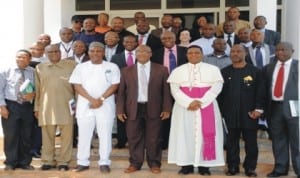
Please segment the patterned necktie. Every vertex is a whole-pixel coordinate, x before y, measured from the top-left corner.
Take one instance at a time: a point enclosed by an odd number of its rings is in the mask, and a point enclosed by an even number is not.
[[[230,47],[232,47],[231,36],[231,34],[228,34],[227,37],[227,42]]]
[[[141,65],[140,70],[140,76],[139,78],[141,86],[140,85],[142,94],[143,95],[147,97],[148,85],[148,84],[146,72],[146,67],[145,65]]]
[[[140,37],[138,43],[140,45],[143,43],[144,35],[140,35]]]
[[[176,58],[171,48],[169,51],[169,67],[170,73],[175,69],[177,65],[176,62]]]
[[[130,66],[134,64],[133,59],[132,52],[130,52],[128,53],[127,62],[127,66]]]
[[[283,94],[283,89],[284,73],[284,63],[281,63],[281,65],[278,72],[275,84],[274,91],[274,96],[277,97],[281,97]]]
[[[256,63],[256,67],[260,69],[263,67],[263,58],[260,48],[261,50],[261,46],[257,46],[256,49],[255,55]]]
[[[22,98],[22,94],[20,90],[21,85],[24,83],[25,79],[24,69],[19,69],[21,75],[20,76],[16,84],[16,88],[17,102],[21,104],[23,103],[24,99]]]

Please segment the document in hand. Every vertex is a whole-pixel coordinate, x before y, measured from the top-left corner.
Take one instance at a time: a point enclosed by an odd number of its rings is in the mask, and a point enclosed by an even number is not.
[[[23,94],[33,93],[35,91],[35,87],[34,86],[29,79],[26,79],[20,87],[20,92]]]

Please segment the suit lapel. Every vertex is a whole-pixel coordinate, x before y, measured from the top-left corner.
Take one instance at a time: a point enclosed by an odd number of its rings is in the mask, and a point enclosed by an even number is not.
[[[125,66],[126,68],[127,65],[125,52],[123,52],[122,57],[120,63],[121,61],[121,66]]]
[[[253,46],[249,47],[249,52],[251,61],[254,66],[256,66],[256,63],[254,51],[253,47],[251,47]]]
[[[154,67],[153,63],[151,61],[150,66],[150,74],[148,84],[148,92],[149,90],[149,86],[151,85],[153,77],[154,77],[155,73],[156,72],[152,72],[155,70]]]

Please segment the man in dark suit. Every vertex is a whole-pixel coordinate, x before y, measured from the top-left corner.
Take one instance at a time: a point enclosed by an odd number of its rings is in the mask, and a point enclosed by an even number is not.
[[[130,166],[123,172],[127,173],[131,173],[141,169],[144,159],[145,148],[146,150],[146,156],[148,165],[152,173],[160,173],[162,150],[160,144],[160,137],[162,120],[169,118],[172,105],[170,90],[169,86],[166,81],[168,77],[168,72],[166,68],[160,65],[150,62],[150,58],[152,54],[150,47],[141,44],[136,50],[137,64],[133,65],[122,70],[120,86],[119,86],[117,98],[117,111],[118,119],[126,123],[126,127],[129,146],[130,159],[129,157]]]
[[[111,62],[117,64],[120,70],[125,67],[128,67],[136,63],[135,54],[135,49],[137,46],[137,40],[135,36],[133,35],[129,35],[125,36],[123,41],[123,45],[125,49],[122,53],[116,54],[113,56]],[[118,142],[116,146],[115,144],[115,148],[125,148],[125,145],[127,141],[125,125],[126,124],[118,119],[117,122],[117,138]]]
[[[111,31],[107,31],[109,32],[106,32],[104,37],[105,45],[105,60],[109,62],[110,62],[113,55],[120,53],[124,51],[124,47],[122,43],[120,43],[120,38],[117,32]],[[123,42],[123,39],[122,40]]]
[[[246,62],[255,66],[258,68],[262,69],[262,67],[268,64],[274,60],[274,55],[275,51],[274,47],[265,43],[264,42],[264,33],[259,30],[255,29],[253,29],[250,34],[250,40],[252,41],[252,45],[249,47],[248,48],[248,53],[246,57]]]
[[[151,61],[155,63],[161,64],[168,68],[169,73],[171,73],[174,68],[183,64],[187,63],[186,50],[186,49],[187,48],[178,46],[174,43],[176,42],[176,37],[174,33],[169,31],[165,31],[161,36],[161,41],[163,45],[163,47],[158,49],[154,51],[152,56]],[[169,138],[170,124],[170,120],[166,120],[163,122],[162,135],[162,146],[165,150],[168,146]],[[176,64],[172,65],[171,58],[169,57],[173,54],[175,61]]]
[[[74,52],[74,56],[71,58],[73,59],[77,62],[75,63],[82,63],[87,61],[90,60],[88,55],[86,53],[86,47],[83,41],[79,40],[77,40],[72,44],[72,48]]]
[[[222,38],[226,41],[228,45],[227,46],[227,53],[229,53],[231,47],[235,44],[239,44],[240,42],[240,41],[237,34],[235,34],[236,25],[234,21],[225,21],[223,24],[223,33],[220,37],[219,35],[218,38]]]
[[[152,33],[155,37],[160,38],[163,32],[168,31],[173,32],[175,33],[173,29],[172,28],[173,23],[173,19],[172,15],[166,14],[164,15],[163,16],[161,20],[161,23],[162,27],[160,28],[155,29],[151,31],[151,35]]]
[[[264,34],[264,42],[272,46],[276,46],[280,41],[281,38],[280,33],[269,29],[266,29],[265,26],[267,23],[267,21],[265,17],[263,16],[256,16],[253,22],[255,29],[257,29],[263,32]]]
[[[137,29],[138,35],[137,33],[138,43],[139,45],[142,44],[149,46],[151,49],[153,51],[157,49],[162,47],[162,45],[160,40],[161,39],[154,36],[154,35],[149,32],[150,28],[149,22],[146,20],[139,20],[137,23]]]
[[[276,177],[288,175],[290,159],[289,155],[291,151],[292,164],[295,172],[298,177],[300,176],[300,162],[299,139],[299,113],[294,113],[292,109],[299,109],[293,104],[299,103],[298,92],[299,92],[298,83],[298,60],[292,59],[293,47],[291,43],[287,42],[280,42],[276,47],[276,51],[275,53],[277,61],[269,64],[263,70],[264,77],[267,91],[267,100],[266,115],[270,122],[270,129],[272,136],[272,147],[275,160],[275,165],[273,171],[266,176],[271,177]]]
[[[257,118],[259,118],[263,112],[263,98],[264,90],[262,80],[261,71],[252,65],[250,65],[245,62],[246,50],[242,45],[238,44],[231,47],[230,57],[233,64],[221,70],[224,82],[222,91],[218,99],[222,115],[224,118],[228,129],[228,133],[226,143],[227,154],[226,156],[228,167],[227,175],[232,176],[239,173],[239,169],[240,159],[239,154],[240,150],[239,143],[241,134],[244,136],[246,155],[243,165],[246,176],[252,177],[256,177],[257,175],[255,171],[257,163],[258,156],[257,133],[258,125]]]
[[[176,66],[179,66],[183,64],[187,63],[186,50],[186,49],[187,48],[178,46],[174,43],[176,42],[176,37],[174,33],[173,32],[165,31],[161,36],[161,40],[163,47],[158,49],[154,51],[152,57],[151,56],[151,61],[155,63],[161,64],[167,67],[169,71],[170,72],[171,72],[170,65],[167,65],[169,58],[165,58],[165,56],[169,56],[170,50],[175,53],[174,54],[176,59]]]

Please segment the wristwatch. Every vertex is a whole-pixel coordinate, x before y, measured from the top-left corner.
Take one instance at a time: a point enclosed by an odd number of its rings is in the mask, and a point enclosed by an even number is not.
[[[102,102],[106,99],[102,96],[100,99]]]

